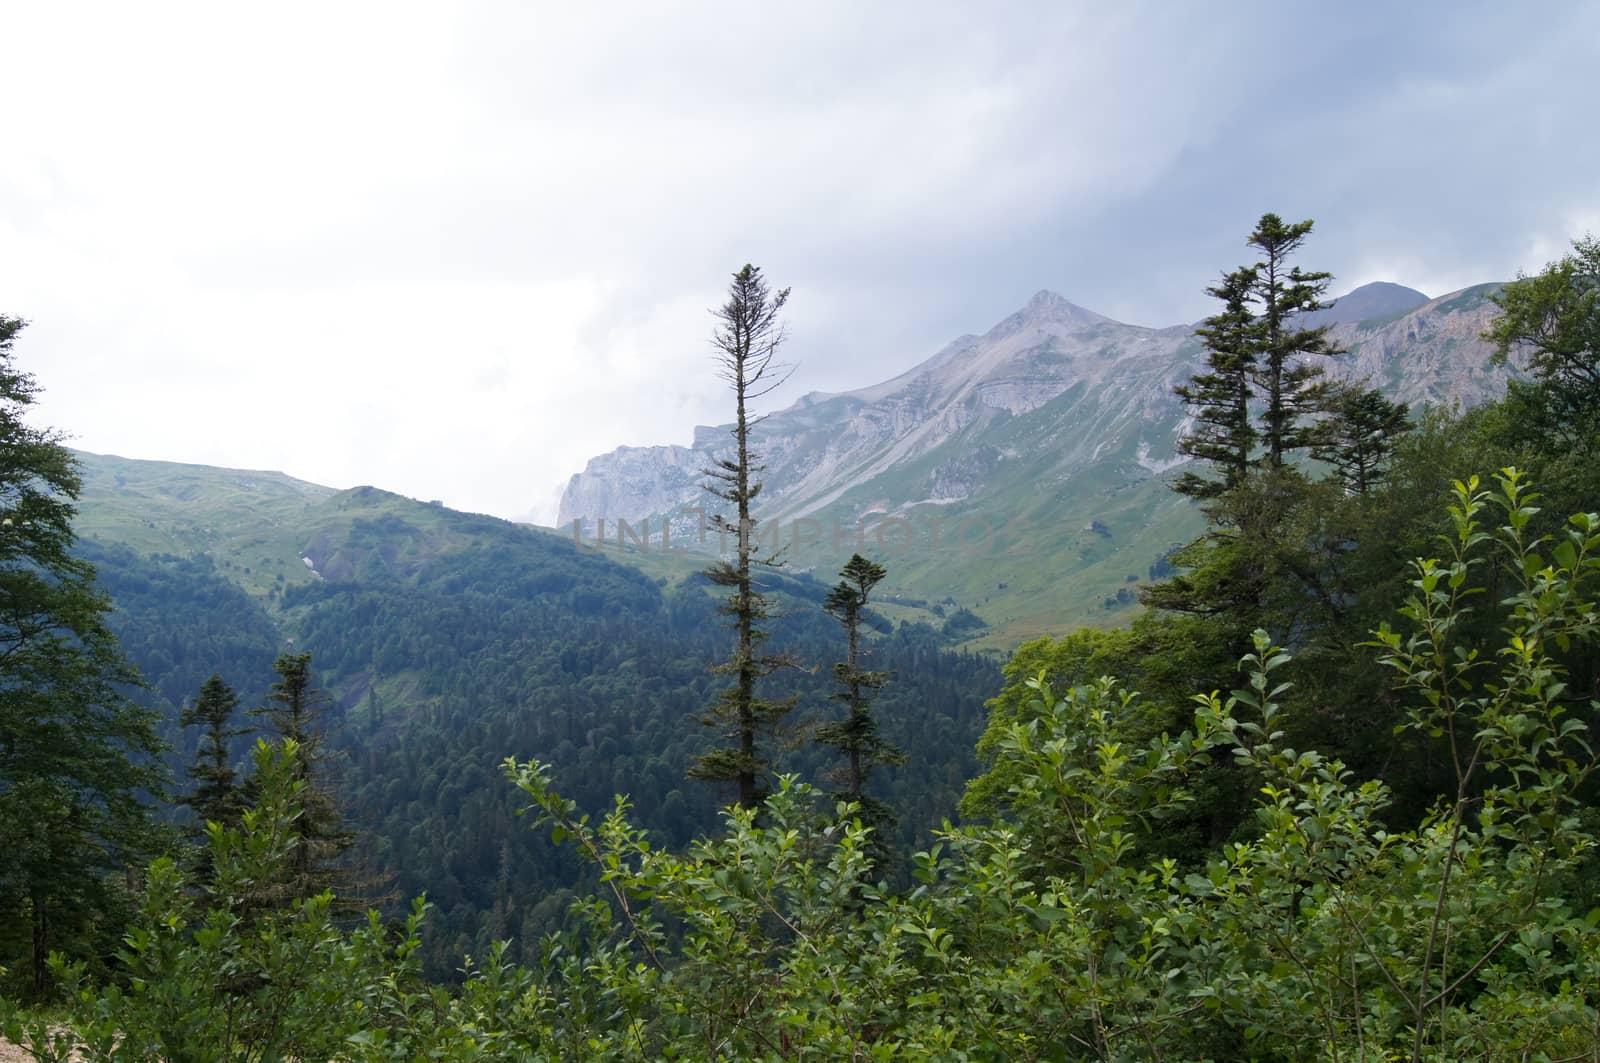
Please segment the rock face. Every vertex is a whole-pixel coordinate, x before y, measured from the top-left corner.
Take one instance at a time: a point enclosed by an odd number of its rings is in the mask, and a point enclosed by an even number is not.
[[[1051,455],[1051,479],[1060,482],[1098,463],[1118,463],[1147,478],[1164,476],[1181,462],[1173,449],[1188,423],[1172,388],[1190,377],[1204,356],[1190,325],[1156,329],[1118,323],[1045,290],[981,336],[963,336],[911,370],[882,384],[842,394],[811,393],[762,422],[754,432],[754,445],[767,465],[760,511],[767,520],[812,516],[856,494],[892,511],[925,504],[942,505],[979,498],[1003,467],[1044,448]],[[1491,348],[1479,338],[1496,310],[1486,297],[1496,286],[1483,285],[1435,299],[1399,285],[1380,283],[1358,288],[1314,316],[1349,353],[1328,366],[1337,376],[1366,378],[1402,402],[1473,404],[1504,389],[1506,369],[1490,366]],[[728,448],[728,429],[699,427],[692,446],[625,447],[593,459],[569,483],[560,506],[559,522],[644,519],[704,503],[702,470]]]
[[[698,495],[708,457],[702,449],[673,446],[623,447],[591,459],[583,472],[572,476],[561,500],[559,521],[564,527],[579,519],[587,520],[637,517],[670,511]]]

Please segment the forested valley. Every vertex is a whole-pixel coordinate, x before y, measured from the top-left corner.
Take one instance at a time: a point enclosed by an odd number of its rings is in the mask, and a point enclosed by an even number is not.
[[[726,651],[726,632],[706,583],[695,578],[668,591],[598,551],[575,549],[570,541],[484,518],[465,518],[477,545],[422,562],[413,574],[313,583],[286,593],[283,603],[321,688],[345,691],[345,704],[327,706],[332,775],[357,838],[355,856],[389,896],[407,898],[427,892],[432,909],[421,955],[429,975],[447,981],[497,939],[512,938],[514,957],[563,924],[572,899],[595,886],[595,875],[516,818],[524,803],[499,769],[505,756],[538,757],[554,765],[563,791],[589,809],[605,809],[616,794],[628,794],[660,842],[675,849],[716,828],[718,808],[731,794],[684,777],[691,759],[707,742],[695,720],[721,685],[709,669]],[[249,708],[265,701],[282,641],[277,622],[202,559],[152,558],[87,542],[81,553],[96,565],[102,589],[118,604],[110,625],[167,710],[158,733],[173,749],[165,758],[179,791],[202,737],[199,727],[178,727],[179,710],[215,671]],[[882,794],[902,817],[896,844],[904,851],[951,813],[977,763],[974,748],[1000,669],[990,658],[952,650],[935,628],[878,623],[873,662],[898,676],[880,700],[886,729],[914,758],[914,769],[884,774]],[[773,642],[795,660],[779,681],[804,699],[810,717],[826,714],[832,662],[844,652],[837,625],[819,608],[825,586],[785,576],[787,615],[778,620]],[[397,516],[354,522],[351,551],[373,557],[414,530]],[[796,722],[785,767],[819,780],[833,765]],[[259,726],[229,742],[232,760],[246,760]]]
[[[1137,589],[1145,610],[1122,628],[1069,628],[1018,647],[1005,663],[963,648],[964,625],[888,620],[875,596],[883,566],[858,556],[839,573],[791,573],[759,549],[760,456],[748,448],[746,404],[775,366],[787,296],[746,265],[718,310],[717,355],[736,407],[728,448],[708,486],[735,546],[694,575],[668,580],[550,534],[357,489],[319,502],[318,579],[249,593],[209,558],[154,554],[73,533],[79,466],[54,434],[22,419],[35,394],[19,318],[2,318],[0,633],[0,1022],[36,1059],[1103,1059],[1594,1059],[1600,1051],[1600,800],[1592,735],[1600,693],[1600,464],[1600,243],[1586,238],[1546,269],[1498,289],[1491,341],[1521,368],[1504,397],[1471,409],[1408,409],[1371,386],[1322,374],[1341,353],[1315,321],[1331,278],[1300,266],[1313,226],[1265,214],[1247,240],[1253,262],[1222,273],[1200,334],[1207,360],[1178,391],[1194,420],[1172,485],[1204,515],[1205,529]]]

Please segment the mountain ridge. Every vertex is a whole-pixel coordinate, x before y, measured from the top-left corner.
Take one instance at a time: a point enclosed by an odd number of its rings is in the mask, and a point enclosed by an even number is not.
[[[909,369],[880,383],[844,392],[811,392],[768,416],[767,423],[828,422],[828,417],[901,397],[900,406],[917,399],[928,405],[956,403],[971,394],[974,373],[950,367],[970,365],[964,358],[981,349],[997,364],[1016,352],[1005,349],[1005,341],[1031,329],[1056,332],[1061,340],[1094,340],[1116,332],[1115,343],[1127,346],[1143,341],[1191,340],[1196,324],[1157,328],[1123,323],[1088,310],[1045,288],[1021,307],[980,335],[964,334]],[[627,490],[611,490],[612,498],[585,497],[586,478],[605,474],[609,458],[642,459],[649,465],[695,466],[692,452],[711,452],[726,436],[729,426],[695,426],[692,445],[626,446],[596,457],[570,478],[558,511],[557,526],[569,526],[574,519],[640,519],[669,510],[673,500],[683,505],[688,484],[669,480],[645,498],[630,498]],[[1373,282],[1352,290],[1306,318],[1312,323],[1329,325],[1337,339],[1350,340],[1350,326],[1397,314],[1402,316],[1485,287],[1477,286],[1430,299],[1424,293],[1390,282]],[[1060,394],[1049,385],[1030,389],[1030,376],[1023,372],[985,378],[986,393],[978,397],[1015,413],[1036,407],[1042,394]],[[1189,371],[1198,366],[1199,345],[1193,344],[1192,355]],[[917,430],[903,418],[895,418],[905,431]],[[632,476],[633,492],[639,491],[640,480]],[[1370,375],[1370,359],[1362,367]],[[781,484],[775,494],[788,493]]]
[[[910,369],[882,383],[844,393],[811,393],[760,421],[751,440],[766,466],[759,515],[783,539],[813,524],[849,528],[854,545],[882,545],[870,522],[919,519],[934,532],[890,564],[890,589],[909,596],[958,602],[983,612],[986,601],[1000,639],[1115,615],[1133,603],[1124,585],[1198,530],[1198,517],[1168,490],[1165,482],[1184,459],[1175,447],[1188,427],[1187,411],[1172,390],[1203,364],[1204,350],[1189,325],[1152,328],[1116,322],[1045,290],[981,334],[960,337]],[[1415,289],[1382,281],[1352,290],[1318,314],[1347,355],[1328,364],[1335,377],[1365,379],[1403,402],[1471,405],[1503,390],[1510,368],[1495,366],[1482,334],[1494,312],[1491,283],[1431,298]],[[672,526],[674,536],[691,529],[687,514],[704,510],[700,471],[729,444],[727,427],[698,426],[690,448],[632,447],[597,456],[570,480],[559,511],[560,526],[593,531],[599,520]],[[1015,531],[1025,518],[1040,540],[1036,558],[1065,550],[1069,572],[1096,569],[1079,590],[1033,589],[1031,605],[1015,609],[1018,558],[987,557],[975,566],[987,582],[959,571],[965,562],[932,543],[939,523],[986,521]],[[789,555],[793,564],[827,572],[849,552],[803,543]],[[1075,533],[1096,525],[1113,531],[1086,541]]]

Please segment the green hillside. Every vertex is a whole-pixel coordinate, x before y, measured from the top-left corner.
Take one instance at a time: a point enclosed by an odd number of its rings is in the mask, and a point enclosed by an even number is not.
[[[1125,622],[1138,608],[1133,589],[1167,551],[1194,538],[1204,525],[1200,514],[1137,462],[1137,437],[1125,437],[1087,467],[1062,459],[1067,449],[1060,439],[1076,396],[1065,395],[1034,412],[977,423],[916,461],[844,493],[817,518],[824,526],[865,527],[868,550],[891,564],[890,594],[972,609],[989,625],[974,644],[1008,651],[1027,639],[1083,624],[1101,626]],[[938,467],[987,453],[1011,455],[984,468],[981,486],[967,498],[951,503],[925,502],[874,512],[879,498],[913,497]],[[857,544],[848,537],[840,549],[826,535],[818,546],[794,549],[795,563],[821,573],[834,570]]]
[[[564,787],[589,807],[603,807],[614,793],[630,793],[644,820],[675,844],[710,829],[726,793],[683,779],[686,767],[715,737],[694,721],[720,686],[709,667],[727,654],[729,637],[695,559],[675,554],[645,556],[649,573],[566,537],[498,519],[457,512],[366,487],[336,493],[282,475],[79,455],[86,477],[78,521],[82,548],[117,607],[112,626],[150,686],[138,698],[162,710],[179,786],[198,737],[176,727],[180,707],[214,671],[236,687],[246,708],[262,703],[280,651],[310,651],[317,680],[331,694],[330,739],[341,755],[336,772],[366,866],[400,898],[426,892],[436,908],[425,959],[441,978],[500,936],[530,942],[559,925],[587,873],[514,822],[518,800],[497,771],[505,756],[538,757],[555,765]],[[898,674],[879,702],[884,733],[912,756],[906,767],[882,773],[880,795],[899,812],[906,842],[954,813],[999,672],[992,659],[951,651],[927,609],[891,606],[875,616],[874,665]],[[769,577],[782,605],[773,643],[796,660],[775,682],[801,698],[791,739],[776,750],[780,765],[823,783],[832,765],[803,740],[805,725],[832,713],[830,667],[843,648],[837,625],[818,608],[828,587],[802,573]]]
[[[301,481],[277,472],[240,471],[177,463],[143,461],[78,452],[84,481],[77,527],[81,537],[123,544],[141,553],[181,556],[205,555],[251,593],[262,597],[287,584],[311,579],[298,555],[298,533],[313,510],[337,494],[335,490]]]

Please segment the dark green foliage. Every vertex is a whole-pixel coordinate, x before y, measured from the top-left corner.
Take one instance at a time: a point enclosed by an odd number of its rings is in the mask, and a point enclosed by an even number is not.
[[[1574,251],[1532,277],[1522,277],[1491,297],[1503,312],[1485,338],[1495,341],[1502,364],[1513,351],[1527,354],[1528,367],[1541,387],[1535,397],[1543,408],[1537,418],[1548,427],[1558,430],[1566,443],[1591,450],[1600,420],[1600,241],[1591,236],[1574,242]]]
[[[344,827],[339,802],[328,774],[328,753],[323,719],[327,710],[327,696],[314,685],[310,653],[282,654],[273,666],[279,677],[273,685],[265,705],[250,712],[267,720],[284,746],[299,809],[291,829],[293,843],[279,881],[265,898],[279,905],[336,890],[350,897],[351,878],[341,859],[354,842],[355,834]]]
[[[1141,600],[1155,608],[1207,617],[1225,618],[1240,635],[1218,664],[1235,659],[1245,648],[1245,634],[1264,623],[1263,611],[1271,588],[1292,562],[1296,544],[1288,538],[1288,528],[1306,504],[1308,484],[1295,467],[1253,469],[1241,483],[1207,502],[1208,533],[1169,557],[1181,571],[1166,580],[1140,588]]]
[[[1303,327],[1304,316],[1319,310],[1330,276],[1289,264],[1312,230],[1311,221],[1288,224],[1275,214],[1264,214],[1248,242],[1263,258],[1226,276],[1212,291],[1225,305],[1199,332],[1211,352],[1211,371],[1178,392],[1189,402],[1199,428],[1184,452],[1209,462],[1221,476],[1207,478],[1188,472],[1173,485],[1176,491],[1206,500],[1207,533],[1168,559],[1177,571],[1141,590],[1142,601],[1156,609],[1208,619],[1225,637],[1211,643],[1216,655],[1199,676],[1219,682],[1219,671],[1248,650],[1248,633],[1259,627],[1297,643],[1314,639],[1321,623],[1343,623],[1352,603],[1368,592],[1344,579],[1365,513],[1313,481],[1288,459],[1302,451],[1331,465],[1339,492],[1365,498],[1382,484],[1398,441],[1409,425],[1407,408],[1372,390],[1326,381],[1319,359],[1341,353],[1328,339],[1325,327]],[[1383,597],[1380,608],[1392,608],[1396,599]],[[1435,498],[1443,484],[1421,498]]]
[[[293,751],[258,753],[263,802],[237,829],[210,832],[218,885],[196,899],[168,861],[156,864],[124,953],[133,976],[127,988],[83,986],[69,1015],[23,1022],[0,1002],[0,1021],[44,1058],[89,1060],[275,1058],[438,1061],[748,1059],[1584,1059],[1600,1050],[1600,943],[1574,889],[1596,840],[1574,801],[1600,764],[1566,694],[1569,673],[1546,649],[1594,642],[1593,581],[1600,576],[1600,514],[1576,514],[1550,539],[1532,532],[1537,507],[1523,475],[1505,469],[1493,496],[1472,479],[1457,486],[1442,560],[1417,561],[1397,624],[1378,628],[1363,672],[1387,671],[1406,705],[1399,731],[1450,732],[1451,797],[1414,828],[1384,823],[1389,789],[1354,776],[1339,759],[1286,744],[1292,656],[1257,630],[1237,689],[1189,697],[1183,729],[1141,736],[1139,697],[1110,677],[1076,683],[1063,694],[1035,675],[1012,721],[994,733],[995,776],[1008,780],[1002,821],[941,830],[913,859],[916,889],[896,894],[868,885],[867,836],[849,806],[831,812],[810,788],[785,775],[760,811],[731,807],[718,834],[674,853],[636,826],[625,798],[593,818],[554,787],[550,766],[511,759],[504,766],[539,822],[603,875],[597,893],[573,905],[578,927],[545,940],[522,968],[496,945],[454,993],[417,980],[420,902],[397,934],[373,917],[352,932],[335,926],[324,897],[243,925],[233,911],[293,845]],[[1225,757],[1250,778],[1250,839],[1224,845],[1186,868],[1154,843],[1206,799],[1195,774]],[[1493,583],[1505,591],[1506,626],[1484,641],[1458,623]],[[1121,651],[1083,639],[1077,669]],[[64,980],[78,985],[82,972],[60,964]]]
[[[1178,446],[1181,452],[1209,463],[1221,474],[1217,479],[1186,471],[1174,484],[1175,491],[1207,501],[1208,533],[1172,558],[1186,570],[1141,591],[1141,600],[1154,608],[1225,618],[1239,634],[1219,663],[1236,659],[1246,648],[1242,635],[1265,623],[1262,612],[1269,588],[1292,559],[1285,533],[1304,504],[1305,480],[1286,458],[1326,441],[1328,430],[1321,422],[1334,392],[1315,359],[1341,353],[1327,338],[1326,327],[1300,327],[1298,316],[1318,310],[1331,275],[1288,265],[1312,229],[1311,220],[1290,224],[1271,213],[1263,215],[1248,241],[1264,258],[1230,273],[1208,291],[1225,305],[1198,330],[1208,350],[1208,370],[1176,391],[1190,405],[1198,430]],[[1358,461],[1361,473],[1372,475],[1379,460],[1364,443],[1358,459],[1335,447],[1340,457]]]
[[[395,926],[386,926],[374,911],[353,930],[339,926],[335,898],[325,895],[250,913],[259,898],[279,888],[282,867],[293,860],[304,788],[296,781],[298,752],[292,741],[279,748],[260,743],[253,762],[258,803],[233,826],[209,825],[206,863],[214,872],[203,881],[190,881],[179,864],[163,857],[150,868],[140,909],[120,953],[128,979],[97,993],[84,983],[82,966],[57,962],[57,972],[76,992],[75,1037],[80,1058],[94,1060],[170,1060],[188,1063],[228,1063],[232,1061],[354,1059],[359,1046],[407,1024],[389,1008],[411,993],[423,994],[415,958],[422,903]],[[37,1048],[63,1036],[38,1024],[29,1037]]]
[[[720,458],[706,472],[711,478],[705,489],[719,501],[733,506],[733,517],[719,510],[713,517],[714,528],[733,537],[734,561],[718,560],[706,573],[712,584],[730,591],[723,608],[736,637],[733,652],[716,670],[733,678],[733,685],[720,693],[702,722],[722,729],[722,744],[697,758],[688,773],[694,779],[736,783],[739,804],[750,810],[758,806],[763,792],[763,776],[771,770],[771,758],[761,751],[758,739],[794,708],[796,700],[759,697],[756,684],[789,662],[762,649],[769,636],[764,624],[771,616],[771,603],[755,581],[755,568],[781,566],[777,558],[756,555],[756,521],[751,506],[763,487],[757,477],[763,466],[750,445],[751,416],[747,405],[772,391],[787,378],[786,368],[772,361],[785,335],[779,316],[790,290],[770,291],[759,268],[747,264],[732,277],[728,301],[714,313],[720,323],[712,336],[720,373],[736,397],[732,456]]]
[[[1213,683],[1218,663],[1242,651],[1245,634],[1259,626],[1295,648],[1295,694],[1286,699],[1284,727],[1296,743],[1337,753],[1358,770],[1382,778],[1395,792],[1390,814],[1396,823],[1414,823],[1450,785],[1442,770],[1442,741],[1414,731],[1394,734],[1406,707],[1359,665],[1368,631],[1402,603],[1407,563],[1430,552],[1445,527],[1431,502],[1477,467],[1527,466],[1544,486],[1550,513],[1582,510],[1600,491],[1600,475],[1582,455],[1595,433],[1583,423],[1583,324],[1587,319],[1585,268],[1580,254],[1514,286],[1500,300],[1509,312],[1490,332],[1508,350],[1544,350],[1540,380],[1514,384],[1505,400],[1462,414],[1427,411],[1414,432],[1404,407],[1360,387],[1328,388],[1323,394],[1324,419],[1306,436],[1315,442],[1311,454],[1333,466],[1333,476],[1318,484],[1287,465],[1276,478],[1267,467],[1208,498],[1209,534],[1174,557],[1183,571],[1144,590],[1145,600],[1156,607],[1204,619],[1223,636],[1211,663],[1195,662],[1197,675]],[[1500,587],[1491,587],[1489,597],[1456,623],[1483,638],[1508,621]],[[1585,652],[1559,653],[1581,690],[1593,687],[1598,664]],[[1545,516],[1535,516],[1534,525],[1547,535],[1561,530]],[[1228,782],[1216,795],[1238,788]]]
[[[495,751],[509,749],[548,758],[572,795],[603,805],[616,792],[629,793],[664,840],[677,846],[716,825],[716,795],[682,783],[684,770],[705,747],[706,736],[682,725],[712,689],[708,668],[725,649],[714,600],[693,586],[662,600],[639,599],[586,622],[540,602],[488,593],[442,598],[408,592],[385,595],[327,588],[308,616],[305,641],[329,658],[364,659],[374,641],[436,664],[373,737],[354,744],[346,776],[354,812],[375,844],[378,869],[393,874],[403,895],[427,890],[436,910],[423,950],[430,972],[448,976],[466,952],[481,952],[496,936],[513,935],[525,957],[543,932],[563,925],[568,900],[585,881],[543,841],[516,831],[515,804],[491,771]],[[874,708],[889,737],[918,757],[919,771],[886,773],[879,790],[906,820],[902,841],[947,816],[972,766],[971,745],[981,727],[981,701],[998,674],[987,660],[945,652],[937,637],[906,630],[881,641],[882,662],[909,677],[885,691]],[[837,628],[799,610],[774,626],[776,649],[798,659],[821,660],[835,652]],[[830,694],[825,678],[790,671],[790,688],[819,704]],[[804,748],[791,754],[791,766],[818,775],[833,765]]]
[[[1280,469],[1291,451],[1307,448],[1316,440],[1315,416],[1322,411],[1327,394],[1323,367],[1310,360],[1343,353],[1328,340],[1326,327],[1299,327],[1295,316],[1324,308],[1319,299],[1326,290],[1332,274],[1288,266],[1289,259],[1300,249],[1313,226],[1312,220],[1289,224],[1273,213],[1264,214],[1247,242],[1264,256],[1254,267],[1250,293],[1259,308],[1256,321],[1258,352],[1253,372],[1265,404],[1261,417],[1261,437],[1267,449],[1265,458],[1268,469]]]
[[[1196,331],[1207,351],[1207,369],[1175,392],[1189,405],[1196,427],[1177,445],[1180,453],[1209,463],[1221,476],[1215,480],[1187,471],[1173,484],[1178,493],[1209,500],[1242,485],[1251,466],[1260,462],[1272,473],[1282,469],[1292,452],[1312,447],[1320,441],[1319,416],[1325,412],[1333,394],[1316,359],[1343,353],[1327,339],[1327,327],[1302,327],[1301,316],[1324,308],[1320,300],[1332,275],[1288,265],[1313,228],[1310,220],[1289,224],[1273,213],[1263,215],[1247,242],[1264,256],[1254,264],[1234,270],[1207,291],[1224,305]],[[1257,445],[1265,446],[1265,454],[1256,455]]]
[[[50,984],[45,959],[53,949],[75,957],[98,957],[119,931],[124,909],[124,871],[142,864],[157,842],[143,798],[163,788],[152,715],[136,707],[123,693],[135,680],[105,622],[110,605],[95,587],[93,566],[73,555],[72,519],[79,480],[74,460],[54,432],[33,427],[22,419],[38,390],[32,377],[13,366],[12,343],[24,322],[0,315],[0,967],[10,970],[10,982],[32,996],[44,996]]]
[[[1200,332],[1211,352],[1211,371],[1178,392],[1189,402],[1200,428],[1184,452],[1207,461],[1220,476],[1184,475],[1174,489],[1205,501],[1207,533],[1169,558],[1178,571],[1140,590],[1144,603],[1170,615],[1143,623],[1147,634],[1165,624],[1203,626],[1202,659],[1189,652],[1192,680],[1221,688],[1229,663],[1249,651],[1250,632],[1262,628],[1297,648],[1303,698],[1287,715],[1300,729],[1297,738],[1349,756],[1365,768],[1397,774],[1379,759],[1395,745],[1385,736],[1399,710],[1378,690],[1345,677],[1364,673],[1351,667],[1368,626],[1398,604],[1404,560],[1430,548],[1427,538],[1435,510],[1427,505],[1447,487],[1449,466],[1427,470],[1434,480],[1423,488],[1407,472],[1397,473],[1410,411],[1375,391],[1326,381],[1319,359],[1340,353],[1320,327],[1303,327],[1304,315],[1318,310],[1330,277],[1289,264],[1311,231],[1311,221],[1289,224],[1267,213],[1248,240],[1263,259],[1229,274],[1212,292],[1225,306]],[[1251,782],[1223,766],[1207,770],[1195,785],[1206,795],[1209,840],[1214,845],[1240,827],[1244,806],[1236,798]],[[1289,460],[1301,451],[1332,466],[1331,480],[1317,483]],[[1144,657],[1136,648],[1119,673],[1139,675]],[[1403,803],[1428,792],[1433,781],[1418,777]],[[1423,503],[1400,515],[1399,498]],[[1397,491],[1382,491],[1390,475],[1398,476]],[[1393,552],[1402,542],[1415,551],[1403,558]]]
[[[202,833],[207,823],[213,822],[228,826],[236,824],[244,806],[239,778],[233,767],[230,749],[232,739],[247,733],[245,729],[231,726],[240,699],[218,674],[213,674],[204,684],[196,701],[186,708],[179,722],[183,727],[203,727],[195,761],[189,767],[187,773],[195,785],[193,791],[180,802],[193,810]]]
[[[137,663],[146,683],[137,696],[174,722],[212,673],[226,676],[245,705],[259,704],[266,696],[283,636],[264,606],[231,581],[205,556],[140,555],[125,546],[80,540],[75,553],[94,565],[98,583],[115,607],[106,620],[127,656]],[[180,770],[193,760],[199,735],[174,729],[162,735],[174,746],[173,768]],[[250,743],[231,744],[233,762],[248,754]]]
[[[565,539],[489,518],[450,514],[464,537],[461,547],[409,561],[395,543],[416,541],[415,527],[386,538],[375,522],[363,522],[361,545],[336,544],[350,578],[306,584],[283,594],[284,621],[298,649],[314,653],[320,682],[329,692],[326,748],[340,757],[335,783],[347,824],[359,835],[347,859],[404,897],[426,892],[434,909],[419,955],[431,977],[454,978],[466,953],[481,955],[496,938],[514,938],[509,957],[531,958],[541,936],[564,925],[570,900],[586,888],[586,872],[517,826],[515,797],[501,784],[493,766],[508,752],[554,762],[561,785],[576,798],[599,805],[621,790],[634,795],[646,824],[675,846],[716,827],[717,794],[684,782],[685,770],[710,742],[707,733],[683,724],[715,694],[710,668],[727,650],[711,586],[701,580],[665,593],[651,578]],[[971,747],[982,727],[982,702],[998,684],[998,667],[988,658],[948,652],[946,640],[927,626],[902,626],[877,639],[875,664],[906,676],[880,693],[873,710],[886,739],[912,752],[917,770],[883,769],[873,778],[876,791],[901,814],[894,841],[901,848],[949,814],[975,766]],[[279,635],[252,601],[228,598],[215,569],[105,551],[123,606],[113,618],[151,678],[152,700],[219,650],[245,702],[263,699]],[[838,626],[817,609],[830,588],[806,576],[775,573],[761,577],[762,590],[783,594],[783,614],[773,618],[772,651],[803,661],[830,660],[838,654]],[[833,678],[798,669],[785,672],[786,686],[812,706],[827,705]],[[782,750],[786,767],[819,777],[835,764],[819,747]],[[395,558],[384,578],[367,583],[364,550]],[[178,722],[180,693],[167,710],[168,733],[181,742]],[[178,767],[194,759],[190,743]]]
[[[1328,405],[1329,416],[1311,450],[1312,457],[1330,464],[1348,493],[1364,496],[1383,480],[1385,462],[1395,446],[1398,437],[1410,429],[1409,408],[1404,404],[1391,401],[1375,389],[1351,387],[1339,389]]]
[[[987,626],[981,617],[964,606],[953,611],[940,626],[941,632],[950,640],[959,642],[972,638],[986,630]],[[868,616],[866,620],[870,625],[872,617]]]
[[[872,590],[887,574],[885,567],[856,554],[842,567],[840,580],[824,603],[824,609],[840,623],[846,635],[846,658],[834,666],[834,677],[842,689],[831,696],[846,707],[846,717],[818,726],[814,736],[819,743],[837,749],[846,761],[834,776],[842,784],[837,796],[860,806],[864,822],[882,835],[896,822],[892,808],[864,792],[875,765],[905,763],[905,754],[882,738],[871,708],[872,696],[888,682],[888,672],[864,669],[861,662],[866,651],[861,644],[860,625]]]
[[[1092,685],[1104,676],[1125,677],[1141,694],[1114,723],[1118,733],[1130,741],[1151,741],[1162,733],[1182,730],[1191,716],[1189,701],[1195,689],[1223,689],[1231,680],[1227,657],[1240,637],[1226,617],[1147,612],[1125,628],[1106,630],[1084,628],[1055,639],[1038,639],[1019,647],[1004,669],[1005,684],[988,703],[989,718],[976,750],[988,769],[970,781],[960,807],[967,816],[993,816],[1010,810],[1019,781],[1000,755],[1010,729],[1030,723],[1039,694],[1030,683],[1040,679],[1059,691]],[[1191,860],[1228,837],[1248,809],[1248,780],[1227,760],[1196,767],[1191,782],[1198,800],[1167,815],[1161,832],[1140,839],[1140,846],[1148,851]]]
[[[1250,408],[1251,391],[1258,360],[1258,327],[1250,302],[1258,278],[1257,267],[1245,267],[1226,275],[1220,284],[1206,291],[1223,302],[1225,307],[1196,330],[1207,351],[1207,372],[1194,376],[1189,384],[1174,389],[1189,407],[1195,423],[1193,429],[1178,442],[1178,453],[1209,463],[1221,474],[1221,479],[1209,479],[1186,470],[1173,485],[1178,492],[1194,498],[1212,498],[1242,483],[1251,465],[1257,440]]]

